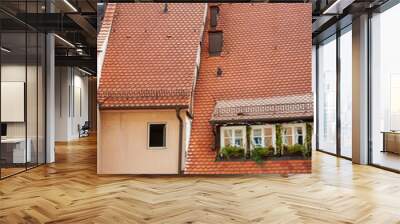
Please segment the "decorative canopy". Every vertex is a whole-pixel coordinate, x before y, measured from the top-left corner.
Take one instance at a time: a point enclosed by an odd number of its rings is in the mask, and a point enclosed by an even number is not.
[[[307,94],[305,95],[297,95],[250,99],[241,99],[217,101],[210,122],[213,123],[226,123],[249,122],[281,122],[286,121],[309,120],[313,120],[313,98],[312,94]]]

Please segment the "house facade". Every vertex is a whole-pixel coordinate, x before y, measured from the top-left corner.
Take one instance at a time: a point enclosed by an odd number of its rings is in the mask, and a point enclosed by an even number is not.
[[[101,30],[98,55],[100,63],[101,75],[98,92],[99,114],[99,122],[101,129],[98,133],[98,173],[105,174],[176,174],[181,172],[185,163],[183,153],[188,145],[193,97],[195,81],[200,59],[200,43],[202,38],[206,9],[206,4],[131,4],[109,4],[105,14],[106,18]]]
[[[100,33],[102,37],[99,55],[101,59],[101,75],[98,92],[100,129],[98,136],[98,174],[223,174],[264,173],[311,173],[311,140],[313,125],[313,102],[311,74],[311,5],[307,4],[109,4],[106,14],[110,17],[105,22]]]

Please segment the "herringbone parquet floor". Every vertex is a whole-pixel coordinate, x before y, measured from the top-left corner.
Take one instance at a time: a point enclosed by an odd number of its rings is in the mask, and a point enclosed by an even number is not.
[[[0,223],[174,223],[324,223],[366,223],[377,224],[400,223],[400,175],[381,170],[373,167],[353,165],[348,161],[317,152],[313,156],[313,175],[291,175],[287,177],[276,175],[250,176],[155,177],[135,176],[96,176],[96,142],[94,137],[86,139],[68,144],[57,145],[57,163],[40,167],[10,178],[0,181]]]

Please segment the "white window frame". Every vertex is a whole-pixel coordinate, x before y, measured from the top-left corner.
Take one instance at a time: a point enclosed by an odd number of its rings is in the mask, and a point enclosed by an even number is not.
[[[299,128],[301,128],[302,131],[303,143],[302,145],[305,145],[305,141],[306,137],[305,139],[306,135],[305,130],[306,129],[304,125],[304,127],[302,126],[295,126],[293,127],[294,133],[294,144],[300,144],[297,142],[298,136],[298,134],[296,129]]]
[[[168,126],[167,122],[148,122],[147,125],[147,149],[152,150],[162,150],[167,149],[167,140]],[[161,124],[165,125],[165,146],[159,147],[150,147],[150,125],[163,125]]]
[[[292,141],[293,145],[295,144],[299,144],[297,142],[297,136],[296,128],[302,128],[303,144],[304,145],[305,145],[306,135],[306,124],[304,123],[297,123],[295,124],[282,124],[282,128],[291,128],[292,130]],[[283,144],[283,140],[284,136],[282,132],[282,134],[282,142]]]
[[[225,139],[224,134],[225,130],[232,130],[232,137],[231,142],[234,143],[235,137],[234,133],[236,129],[237,130],[242,130],[243,146],[243,147],[246,153],[247,144],[246,131],[246,126],[225,126],[220,128],[220,142],[221,148],[225,147]]]
[[[254,145],[253,141],[254,133],[254,129],[259,129],[261,128],[262,146],[265,147],[265,134],[264,129],[267,128],[271,128],[272,130],[272,145],[275,149],[276,147],[276,142],[275,144],[276,138],[276,134],[275,125],[271,125],[265,124],[267,125],[252,125],[251,128],[250,141],[251,139],[251,150],[253,150],[255,145]]]

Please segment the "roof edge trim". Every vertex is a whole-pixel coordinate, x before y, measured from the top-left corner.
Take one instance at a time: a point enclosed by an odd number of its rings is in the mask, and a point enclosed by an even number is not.
[[[111,106],[105,106],[99,105],[99,109],[102,110],[148,110],[167,109],[187,109],[190,107],[187,105],[169,105],[151,106]]]

